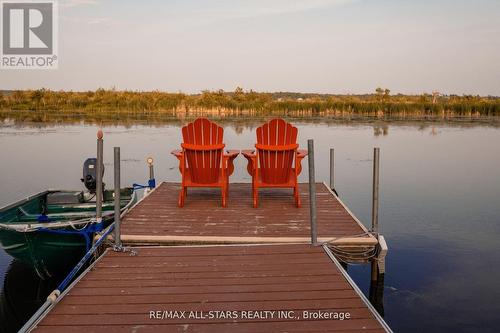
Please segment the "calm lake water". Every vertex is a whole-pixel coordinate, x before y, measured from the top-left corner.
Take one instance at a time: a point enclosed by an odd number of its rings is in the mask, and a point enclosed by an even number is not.
[[[336,187],[342,199],[365,225],[370,225],[371,207],[372,157],[374,145],[381,148],[380,201],[380,228],[389,245],[383,302],[385,319],[396,332],[497,332],[500,324],[500,290],[497,286],[500,279],[499,253],[500,249],[500,129],[495,127],[437,123],[432,124],[370,123],[327,123],[317,120],[313,123],[296,121],[301,146],[305,148],[308,137],[315,139],[317,179],[328,181],[329,148],[334,146],[336,154]],[[41,125],[4,121],[0,126],[0,207],[46,188],[83,189],[80,180],[84,158],[95,156],[95,136],[97,127],[92,125]],[[156,180],[180,181],[176,159],[168,153],[180,145],[180,126],[178,122],[172,124],[126,126],[105,126],[105,183],[112,185],[113,146],[120,146],[122,159],[122,182],[127,185],[146,182],[148,172],[144,161],[148,155],[155,158]],[[14,261],[4,253],[0,253],[0,279],[2,290],[0,305],[0,331],[13,331],[27,319],[54,286],[55,281],[40,281],[30,269]],[[253,147],[256,121],[222,121],[228,149],[240,149]],[[364,292],[368,295],[370,275],[369,265],[351,266],[347,270]],[[244,158],[238,157],[232,181],[249,181]],[[302,172],[302,180],[306,180],[307,172]]]

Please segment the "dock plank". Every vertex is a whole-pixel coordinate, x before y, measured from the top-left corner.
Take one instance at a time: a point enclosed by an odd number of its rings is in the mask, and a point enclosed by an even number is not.
[[[248,245],[161,247],[136,247],[137,255],[108,250],[90,271],[68,291],[36,327],[36,332],[152,332],[156,331],[175,332],[353,332],[361,331],[384,332],[383,327],[322,248],[304,244],[287,244],[283,245]],[[192,311],[206,315],[211,312],[237,312],[237,317],[151,319],[151,311]],[[348,320],[303,318],[303,311],[342,312],[351,314]],[[291,318],[272,317],[264,318],[249,318],[241,316],[244,311],[281,311],[293,311],[295,316]],[[314,263],[308,264],[306,258]]]
[[[185,205],[182,209],[177,206],[180,184],[164,182],[125,216],[122,222],[122,236],[125,241],[140,243],[149,238],[145,243],[167,242],[189,243],[189,241],[200,243],[214,243],[218,241],[230,243],[248,243],[255,239],[260,243],[273,239],[283,239],[284,241],[296,243],[301,239],[306,240],[310,235],[309,204],[307,184],[300,184],[300,191],[302,199],[302,208],[295,207],[291,190],[285,189],[262,189],[259,208],[252,208],[251,184],[241,183],[231,184],[228,204],[226,208],[221,207],[219,189],[194,188],[189,190]],[[316,183],[317,199],[317,214],[318,236],[325,238],[336,238],[363,235],[365,229],[346,208],[337,197],[332,194],[323,183]]]

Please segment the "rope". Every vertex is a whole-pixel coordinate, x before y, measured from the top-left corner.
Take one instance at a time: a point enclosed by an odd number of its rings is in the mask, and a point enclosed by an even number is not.
[[[88,199],[83,201],[87,203],[90,202],[94,197],[95,199],[96,194],[95,192],[94,195]]]
[[[55,234],[74,234],[83,236],[85,240],[86,246],[86,251],[89,251],[91,242],[89,234],[91,234],[102,231],[104,226],[102,222],[100,223],[93,223],[89,226],[87,225],[83,228],[79,230],[71,231],[73,230],[59,230],[47,228],[39,228],[38,231],[43,232]]]
[[[355,264],[365,262],[371,259],[376,259],[377,254],[377,250],[375,246],[373,246],[369,249],[365,251],[357,253],[350,253],[346,251],[341,250],[335,246],[327,245],[330,250],[335,254],[336,258],[343,262],[347,264]]]
[[[340,237],[332,238],[321,243],[321,245],[329,245],[330,242],[347,238],[361,237],[369,235],[372,235],[376,237],[378,236],[378,233],[373,232],[369,231],[365,231],[365,232],[358,234],[344,236]]]
[[[88,226],[91,221],[89,221],[82,226],[84,227],[78,228],[70,221],[69,224],[73,230],[74,229],[76,231],[82,231]]]
[[[148,184],[146,185],[139,184],[135,183],[133,183],[133,189],[135,192],[135,190],[147,188],[152,189],[156,187],[156,183],[154,178],[148,180]]]
[[[59,285],[56,290],[63,291],[76,274],[87,261],[90,257],[97,249],[101,244],[101,243],[105,241],[108,235],[113,231],[114,227],[114,223],[112,223],[97,241],[93,245],[86,253],[85,255],[73,269]]]
[[[377,256],[377,246],[363,246],[361,250],[354,251],[345,249],[346,245],[342,246],[336,245],[331,244],[332,241],[344,239],[346,238],[361,237],[369,235],[378,236],[378,233],[367,231],[362,233],[353,235],[346,236],[335,238],[330,239],[321,243],[321,245],[326,245],[335,255],[338,259],[344,263],[349,264],[354,264],[367,261],[371,259],[375,259]]]

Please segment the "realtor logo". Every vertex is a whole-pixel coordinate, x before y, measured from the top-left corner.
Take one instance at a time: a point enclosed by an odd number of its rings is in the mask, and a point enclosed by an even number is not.
[[[1,25],[2,31],[1,54],[0,65],[2,69],[57,69],[57,63],[57,3],[54,1],[3,1],[0,3],[2,24]]]

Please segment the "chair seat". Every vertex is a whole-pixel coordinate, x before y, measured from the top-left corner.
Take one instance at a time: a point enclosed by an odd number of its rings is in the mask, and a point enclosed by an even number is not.
[[[184,178],[186,183],[188,183],[190,187],[223,187],[223,185],[221,181],[222,177],[222,169],[219,170],[219,173],[217,178],[214,182],[208,183],[195,182],[192,180],[192,176],[190,168],[186,168]]]

